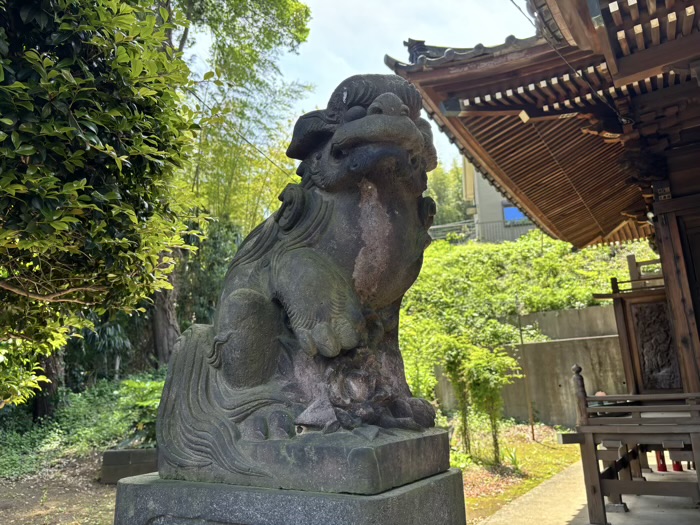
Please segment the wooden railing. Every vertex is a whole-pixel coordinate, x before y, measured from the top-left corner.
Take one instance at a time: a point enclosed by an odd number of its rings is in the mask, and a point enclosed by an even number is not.
[[[693,482],[681,481],[645,481],[641,470],[647,466],[646,455],[649,451],[668,452],[672,461],[689,461],[700,465],[700,393],[678,393],[635,395],[630,394],[588,396],[581,368],[576,364],[572,369],[574,373],[573,380],[577,403],[577,424],[576,433],[559,435],[560,444],[580,444],[586,489],[590,523],[596,525],[607,525],[604,496],[608,497],[610,505],[624,505],[621,496],[625,494],[675,496],[689,497],[696,503],[700,502],[700,476]],[[600,462],[604,465],[601,471]]]

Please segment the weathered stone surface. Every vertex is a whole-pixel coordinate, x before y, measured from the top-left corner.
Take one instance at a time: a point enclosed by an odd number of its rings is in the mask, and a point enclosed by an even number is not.
[[[220,484],[164,480],[153,474],[124,479],[119,482],[117,490],[117,507],[114,525],[358,525],[465,525],[466,521],[461,471],[453,469],[447,472],[377,495],[367,496],[267,489]]]
[[[287,155],[302,161],[298,169],[302,183],[288,186],[281,195],[282,207],[248,236],[233,259],[212,326],[196,325],[182,335],[171,360],[158,418],[159,467],[162,478],[225,482],[265,487],[365,493],[379,492],[447,469],[448,443],[439,433],[424,431],[434,426],[435,411],[428,402],[412,397],[407,384],[398,343],[398,324],[401,299],[419,274],[436,203],[421,194],[426,190],[427,172],[437,165],[429,124],[420,117],[421,101],[418,92],[402,78],[391,75],[365,75],[348,78],[333,93],[326,109],[308,113],[298,120]],[[394,453],[408,464],[399,466],[387,459]]]
[[[376,494],[444,471],[449,468],[449,444],[447,431],[432,428],[421,432],[395,429],[388,432],[378,427],[365,426],[353,431],[339,431],[330,436],[315,432],[303,434],[293,439],[257,441],[238,441],[239,450],[253,461],[257,469],[264,472],[274,472],[274,475],[250,477],[213,466],[205,468],[203,472],[197,469],[171,469],[167,464],[159,470],[164,478],[194,481],[208,481],[252,485],[262,487],[356,494]]]

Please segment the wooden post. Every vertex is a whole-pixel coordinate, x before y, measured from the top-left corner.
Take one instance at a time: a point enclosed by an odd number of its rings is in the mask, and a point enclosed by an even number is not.
[[[588,419],[586,395],[585,384],[583,376],[581,374],[582,368],[576,364],[572,368],[573,374],[574,372],[573,380],[575,392],[577,399],[577,427],[588,425]]]
[[[611,493],[608,497],[608,503],[606,506],[606,511],[613,512],[628,512],[629,510],[626,504],[622,499],[622,494],[618,493]],[[620,442],[617,444],[618,460],[623,458],[630,459],[633,454],[628,449],[627,444]],[[624,481],[632,481],[632,476],[629,461],[626,466],[617,472],[617,479]],[[610,448],[604,442],[603,445],[606,448]],[[615,465],[614,461],[610,464]]]
[[[674,332],[674,337],[678,348],[684,391],[689,392],[700,392],[700,349],[698,331],[692,306],[692,299],[689,287],[686,263],[682,247],[676,213],[672,212],[658,214],[656,231],[659,244],[662,266],[667,293],[672,327]]]
[[[615,294],[620,292],[619,283],[618,285],[618,280],[616,277],[612,277],[611,280],[611,285],[612,293],[614,293]]]
[[[634,282],[631,283],[632,288],[637,288],[642,284],[638,282],[641,277],[640,273],[639,268],[636,261],[636,257],[633,253],[627,256],[627,263],[630,276],[630,280]]]
[[[607,518],[598,465],[598,460],[596,456],[596,446],[593,434],[586,432],[584,442],[580,445],[588,511],[590,525],[607,525]]]
[[[692,449],[694,466],[696,470],[697,480],[700,489],[700,433],[694,433],[690,435],[691,439],[691,445]],[[697,504],[700,502],[693,502]]]

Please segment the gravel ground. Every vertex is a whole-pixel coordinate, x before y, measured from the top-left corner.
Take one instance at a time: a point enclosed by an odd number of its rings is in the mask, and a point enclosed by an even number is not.
[[[16,481],[0,480],[0,524],[7,525],[111,525],[113,521],[114,504],[116,489],[115,485],[102,485],[97,481],[100,465],[100,455],[96,454],[85,458],[67,460],[39,474]]]

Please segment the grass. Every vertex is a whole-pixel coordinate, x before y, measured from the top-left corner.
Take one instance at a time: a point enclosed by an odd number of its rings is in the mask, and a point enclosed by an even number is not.
[[[502,466],[495,466],[487,460],[483,459],[468,461],[463,466],[464,483],[469,525],[476,524],[493,514],[504,505],[524,494],[579,460],[580,456],[577,447],[558,445],[556,441],[557,429],[541,424],[535,425],[535,441],[531,438],[529,426],[505,421],[502,429],[501,446],[504,458]],[[478,427],[472,438],[474,454],[477,458],[491,457],[490,437]]]

